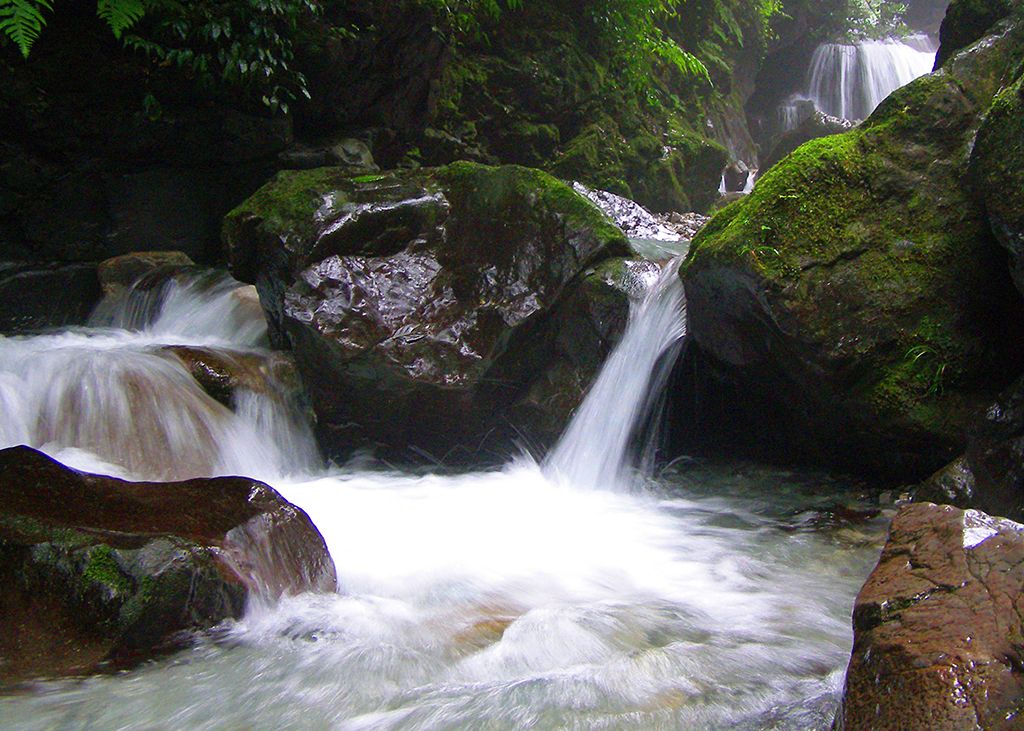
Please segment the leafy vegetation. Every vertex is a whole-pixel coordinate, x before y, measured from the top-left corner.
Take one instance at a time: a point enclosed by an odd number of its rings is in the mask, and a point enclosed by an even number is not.
[[[97,0],[96,14],[126,46],[144,54],[157,64],[179,68],[204,88],[213,88],[221,84],[244,89],[272,110],[287,112],[289,103],[300,96],[309,97],[306,77],[293,65],[295,39],[301,22],[320,14],[320,3],[313,0]],[[0,34],[10,39],[26,59],[53,11],[52,0],[0,0]]]

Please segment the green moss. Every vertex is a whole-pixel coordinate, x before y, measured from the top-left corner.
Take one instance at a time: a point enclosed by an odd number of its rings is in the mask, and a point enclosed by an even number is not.
[[[540,170],[511,165],[496,167],[466,162],[458,162],[435,171],[435,175],[447,184],[454,209],[470,212],[474,218],[488,220],[501,225],[520,226],[530,223],[541,228],[550,226],[556,215],[559,226],[571,234],[572,230],[587,231],[595,237],[605,254],[628,252],[628,244],[622,232],[594,205],[563,182]]]
[[[82,579],[87,584],[92,583],[99,584],[110,589],[118,594],[127,595],[131,590],[131,581],[121,570],[117,563],[113,549],[105,545],[98,545],[89,552],[88,561],[82,575]]]
[[[263,219],[273,230],[295,230],[299,233],[311,231],[315,212],[323,203],[324,191],[334,190],[339,182],[350,180],[345,168],[329,168],[282,171],[226,216],[225,225],[228,231],[235,221],[251,218]],[[381,176],[364,176],[378,181]]]
[[[33,518],[15,515],[0,515],[0,536],[21,544],[46,543],[52,543],[70,549],[80,548],[96,543],[96,537],[70,529],[54,527]]]

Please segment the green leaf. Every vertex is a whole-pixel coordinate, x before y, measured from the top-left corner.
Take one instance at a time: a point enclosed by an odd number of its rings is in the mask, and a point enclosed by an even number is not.
[[[107,23],[116,38],[120,39],[124,31],[128,29],[141,19],[145,13],[145,8],[143,0],[97,0],[97,15]]]
[[[53,11],[51,0],[0,0],[0,31],[16,44],[24,57],[27,58],[34,43],[46,22],[42,11]]]

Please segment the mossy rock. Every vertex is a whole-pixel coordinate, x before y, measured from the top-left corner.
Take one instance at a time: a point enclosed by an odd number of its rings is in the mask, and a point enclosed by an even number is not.
[[[1010,14],[1015,5],[1020,5],[1019,0],[952,0],[943,19],[940,30],[940,47],[936,56],[936,68],[941,67],[958,52],[986,35],[991,27]]]
[[[976,88],[972,95],[951,70],[925,77],[894,93],[858,130],[806,143],[771,169],[748,198],[723,208],[696,238],[683,270],[692,333],[701,348],[720,364],[725,376],[778,405],[778,420],[787,430],[789,456],[886,477],[921,479],[960,451],[973,411],[991,398],[1021,366],[1021,310],[983,212],[962,182],[970,140],[989,102]],[[1020,50],[1015,37],[1003,36],[981,53],[1011,59]],[[1006,69],[980,62],[969,65],[972,74],[985,67],[1001,75]]]
[[[292,349],[316,414],[320,443],[331,456],[341,457],[358,447],[376,447],[393,459],[422,460],[424,453],[440,458],[471,444],[476,452],[485,435],[508,436],[507,411],[545,363],[510,345],[555,316],[583,273],[607,258],[628,253],[626,238],[591,202],[551,175],[531,168],[458,162],[445,167],[386,173],[372,177],[350,177],[333,170],[281,175],[227,217],[224,233],[234,273],[256,283],[276,344]]]
[[[184,645],[192,635],[241,614],[248,594],[270,597],[307,590],[334,590],[336,581],[333,563],[319,534],[304,514],[261,483],[244,478],[197,479],[179,483],[135,483],[77,472],[26,446],[0,450],[0,620],[0,686],[38,677],[88,673],[119,668]]]
[[[1024,189],[1024,76],[999,94],[989,111],[978,133],[971,160],[971,179],[978,194],[984,203],[994,235],[1010,255],[1011,271],[1018,290],[1024,293],[1024,201],[1021,196]]]
[[[728,158],[726,150],[717,143],[694,134],[678,134],[663,142],[649,134],[641,134],[627,140],[613,120],[605,116],[587,126],[567,144],[549,167],[554,174],[564,179],[579,181],[590,187],[611,192],[632,199],[654,211],[673,211],[706,210],[716,197],[719,178]]]

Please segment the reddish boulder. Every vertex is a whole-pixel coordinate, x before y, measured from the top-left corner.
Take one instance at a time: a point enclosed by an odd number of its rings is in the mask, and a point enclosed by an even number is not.
[[[273,598],[309,590],[332,591],[337,586],[334,566],[321,536],[305,514],[264,484],[244,477],[197,479],[174,483],[136,483],[74,471],[27,446],[0,450],[0,632],[0,686],[34,677],[85,673],[135,662],[180,645],[190,634],[241,614],[247,597]]]
[[[889,538],[878,564],[857,597],[853,615],[855,637],[844,697],[834,728],[844,731],[915,729],[1021,729],[1024,723],[1024,525],[974,511],[920,502],[902,508],[892,523]]]

